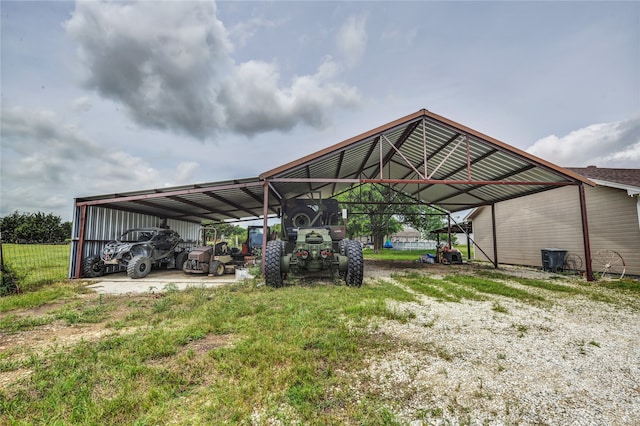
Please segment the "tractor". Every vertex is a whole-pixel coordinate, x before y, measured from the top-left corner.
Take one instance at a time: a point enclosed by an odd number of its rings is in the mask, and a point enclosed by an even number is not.
[[[344,279],[347,285],[361,287],[363,280],[363,262],[362,245],[357,241],[345,239],[345,226],[340,224],[343,218],[339,211],[337,199],[308,198],[286,200],[282,206],[282,234],[279,240],[267,241],[264,270],[266,284],[273,287],[281,287],[288,273],[305,276],[322,275],[338,275]]]
[[[201,231],[202,245],[191,249],[185,262],[183,263],[182,268],[185,273],[206,274],[210,276],[218,276],[228,273],[234,273],[236,268],[244,266],[246,258],[259,256],[262,244],[262,227],[254,226],[248,227],[246,240],[242,246],[242,250],[231,249],[226,241],[217,242],[217,229],[212,226],[202,226]]]

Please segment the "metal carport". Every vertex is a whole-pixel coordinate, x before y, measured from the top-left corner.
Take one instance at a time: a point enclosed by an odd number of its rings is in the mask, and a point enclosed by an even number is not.
[[[423,109],[414,113],[264,173],[256,178],[97,197],[76,199],[77,248],[75,258],[80,259],[83,252],[83,210],[94,205],[194,223],[204,220],[239,220],[261,217],[266,228],[268,217],[276,215],[283,199],[296,198],[312,192],[319,192],[326,198],[359,184],[375,183],[388,185],[413,197],[417,203],[428,204],[449,212],[454,212],[487,205],[493,206],[498,202],[566,185],[575,185],[580,193],[585,259],[591,259],[583,184],[594,185],[591,181],[569,170],[562,168],[446,118]],[[587,276],[592,279],[591,262],[587,260]],[[77,264],[75,278],[80,277]],[[493,238],[494,252],[498,242]],[[498,266],[497,256],[493,263]]]

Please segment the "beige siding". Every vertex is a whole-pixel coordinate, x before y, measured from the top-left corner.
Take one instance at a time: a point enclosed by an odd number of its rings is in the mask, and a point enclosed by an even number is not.
[[[496,204],[496,229],[499,263],[536,266],[542,267],[541,248],[559,248],[580,256],[583,260],[583,268],[586,267],[583,245],[583,240],[578,187],[564,187]],[[627,273],[640,275],[640,228],[638,223],[636,199],[627,195],[626,191],[605,187],[585,187],[591,246],[593,256],[601,249],[611,249],[619,251],[627,264]],[[493,255],[491,221],[491,207],[485,207],[473,216],[473,226],[476,242],[492,259]],[[476,259],[488,260],[480,251],[476,250]]]
[[[493,246],[491,212],[491,207],[481,207],[475,214],[472,219],[473,236],[476,247],[474,250],[474,258],[480,260],[489,261],[493,261]]]
[[[588,188],[586,192],[587,208],[592,255],[596,257],[598,250],[609,249],[619,251],[627,266],[627,273],[640,276],[640,228],[638,220],[637,199],[627,195],[626,191],[607,187],[597,187],[595,188]]]

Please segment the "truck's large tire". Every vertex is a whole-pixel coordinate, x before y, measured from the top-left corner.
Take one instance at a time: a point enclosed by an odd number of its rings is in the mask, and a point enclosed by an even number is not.
[[[150,258],[146,256],[136,256],[127,264],[127,274],[130,278],[134,279],[143,278],[147,276],[151,270],[152,262]]]
[[[358,241],[349,240],[346,245],[346,252],[348,259],[348,267],[345,279],[346,284],[349,286],[361,287],[363,281],[364,263],[363,258],[362,247]]]
[[[347,246],[351,240],[347,239],[343,239],[338,242],[339,254],[343,256],[346,256]],[[346,280],[346,277],[347,271],[339,271],[339,277]]]
[[[82,266],[82,276],[88,278],[95,278],[104,275],[105,271],[105,267],[104,263],[99,255],[90,256],[83,259]]]
[[[265,263],[265,281],[267,286],[276,287],[282,287],[283,283],[283,275],[281,269],[281,257],[283,254],[283,249],[284,245],[279,241],[268,241],[266,246]]]

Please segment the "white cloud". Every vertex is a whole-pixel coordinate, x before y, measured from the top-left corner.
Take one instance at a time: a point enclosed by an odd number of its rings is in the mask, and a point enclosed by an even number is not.
[[[316,74],[297,76],[289,84],[283,83],[277,64],[251,60],[237,65],[232,58],[233,48],[228,31],[216,15],[216,5],[212,2],[140,2],[134,3],[78,2],[72,18],[66,22],[66,31],[78,44],[78,55],[86,72],[86,85],[106,97],[126,106],[129,114],[139,124],[146,127],[170,130],[200,139],[215,139],[217,132],[230,130],[248,135],[275,130],[286,131],[299,124],[321,127],[334,108],[353,108],[360,101],[356,89],[337,82],[335,73],[328,78],[322,72],[322,66]],[[359,31],[360,21],[353,21],[354,30],[345,35],[354,51],[360,49],[358,42],[362,37]],[[268,23],[255,20],[251,31],[237,29],[243,40],[249,39],[254,28]]]
[[[319,68],[317,74],[300,76],[294,79],[289,89],[278,90],[279,72],[274,65],[256,61],[250,61],[238,66],[234,75],[229,78],[219,98],[226,106],[227,114],[226,120],[228,127],[239,133],[251,135],[272,130],[289,130],[300,122],[319,128],[325,126],[329,112],[334,107],[353,107],[359,104],[359,95],[356,89],[331,80],[336,72],[336,65],[328,58]]]
[[[86,112],[90,110],[92,106],[91,100],[90,98],[86,96],[82,96],[73,100],[71,106],[72,110],[78,112]]]
[[[365,52],[367,43],[366,20],[364,17],[358,17],[352,16],[347,19],[337,33],[336,42],[339,50],[345,59],[346,63],[350,66],[356,65],[361,59]]]
[[[3,108],[1,119],[2,146],[0,198],[2,202],[0,216],[15,211],[52,211],[66,218],[70,211],[73,198],[80,196],[129,191],[187,182],[199,167],[197,161],[183,162],[164,170],[158,169],[151,165],[147,159],[130,154],[112,146],[103,148],[83,134],[79,128],[67,124],[52,111],[36,110],[14,107]],[[165,183],[167,176],[175,181]]]
[[[623,168],[637,168],[640,164],[640,116],[624,121],[598,124],[594,124],[578,130],[573,131],[566,135],[561,137],[550,135],[537,141],[527,149],[528,152],[558,165],[569,167],[584,167],[590,165],[595,165],[600,167]]]
[[[255,36],[258,31],[264,28],[273,28],[278,25],[276,22],[258,17],[254,17],[248,20],[238,23],[229,29],[229,35],[236,41],[238,46],[244,46],[249,40]]]
[[[177,184],[181,184],[191,182],[193,178],[194,174],[199,167],[199,163],[195,162],[181,162],[177,165],[175,179]]]

